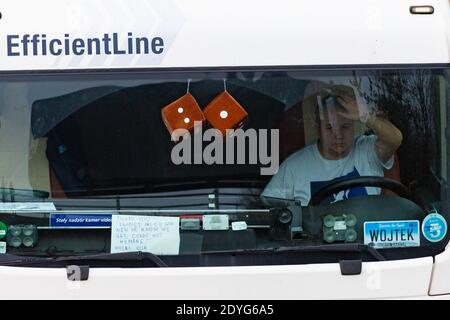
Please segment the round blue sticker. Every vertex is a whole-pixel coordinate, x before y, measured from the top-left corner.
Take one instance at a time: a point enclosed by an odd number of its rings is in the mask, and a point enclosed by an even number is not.
[[[444,239],[446,235],[447,231],[447,224],[445,218],[441,215],[437,213],[431,213],[426,216],[422,223],[422,232],[424,236],[428,241],[433,242],[438,242]]]

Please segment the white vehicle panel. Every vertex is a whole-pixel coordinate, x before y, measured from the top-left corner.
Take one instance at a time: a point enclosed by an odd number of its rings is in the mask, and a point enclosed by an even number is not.
[[[450,294],[450,250],[448,246],[447,246],[446,250],[440,254],[435,257],[432,276],[429,294],[433,295]]]
[[[325,264],[239,267],[166,268],[129,269],[109,268],[90,268],[88,281],[68,281],[65,268],[56,269],[0,267],[0,281],[7,290],[2,290],[1,299],[32,299],[38,297],[42,299],[218,299],[353,299],[395,298],[418,297],[427,295],[433,261],[431,257],[417,259],[364,263],[361,275],[342,276],[340,272],[339,264]]]
[[[22,0],[2,3],[0,10],[2,17],[0,21],[0,70],[43,70],[117,68],[150,68],[238,66],[330,65],[450,63],[446,20],[448,16],[445,0],[430,0],[425,3],[434,7],[436,11],[430,15],[414,15],[410,13],[410,5],[417,5],[416,1],[407,0],[403,1],[376,0],[339,2],[331,0],[307,1],[282,0],[278,1],[239,1],[213,2],[205,0],[185,1],[161,1],[142,0],[128,3],[102,0],[92,1],[70,1],[42,0],[38,2]],[[93,37],[101,40],[105,33],[117,35],[117,47],[119,51],[128,46],[128,35],[134,41],[136,37],[159,37],[165,41],[160,53],[136,54],[136,52],[123,54],[106,54],[101,41],[102,50],[97,54],[93,48],[90,53],[51,55],[48,47],[44,55],[42,47],[44,34],[47,48],[52,39],[64,42],[67,34],[70,41],[70,52],[75,38],[85,40]],[[29,41],[26,56],[22,47],[26,33],[30,39],[36,34],[35,47]],[[62,47],[55,43],[53,49]],[[16,37],[9,40],[8,36]]]

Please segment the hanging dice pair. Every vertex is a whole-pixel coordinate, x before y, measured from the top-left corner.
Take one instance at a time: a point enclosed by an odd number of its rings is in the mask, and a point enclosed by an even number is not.
[[[190,93],[186,93],[186,94],[163,108],[161,112],[164,123],[172,137],[178,140],[178,135],[175,130],[178,129],[185,129],[189,131],[193,131],[195,122],[201,122],[202,126],[205,123],[206,119],[196,100]]]
[[[161,112],[163,120],[168,130],[172,137],[176,136],[175,129],[185,129],[191,132],[194,128],[194,122],[201,122],[203,126],[206,121],[214,128],[225,134],[227,129],[236,129],[243,126],[248,116],[247,112],[243,108],[225,89],[225,90],[213,99],[202,111],[194,97],[188,92],[183,96],[163,108]]]

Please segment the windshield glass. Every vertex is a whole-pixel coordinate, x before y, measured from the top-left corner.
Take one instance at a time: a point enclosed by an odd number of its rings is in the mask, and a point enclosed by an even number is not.
[[[334,261],[346,254],[325,249],[333,245],[360,244],[376,249],[388,260],[432,255],[442,251],[447,242],[448,189],[447,184],[447,109],[449,105],[449,69],[437,68],[306,70],[292,67],[280,69],[162,71],[4,75],[0,77],[0,230],[3,253],[28,256],[64,256],[143,251],[153,253],[176,265],[199,265],[198,257],[241,252],[234,264],[258,264],[319,262]],[[317,247],[320,253],[304,258]]]

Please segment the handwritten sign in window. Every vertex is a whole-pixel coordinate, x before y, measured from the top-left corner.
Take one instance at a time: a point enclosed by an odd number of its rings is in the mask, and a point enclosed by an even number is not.
[[[129,215],[112,215],[111,242],[111,253],[128,252],[142,251],[143,252],[150,252],[157,255],[177,255],[179,252],[180,239],[179,226],[179,217],[173,217],[137,216]]]

